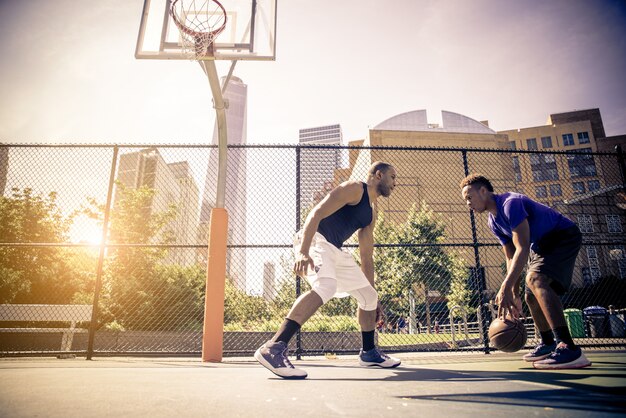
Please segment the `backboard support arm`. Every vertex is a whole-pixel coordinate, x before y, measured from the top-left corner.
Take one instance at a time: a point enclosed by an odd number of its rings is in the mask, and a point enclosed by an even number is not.
[[[225,188],[227,168],[227,133],[226,110],[226,104],[224,100],[214,60],[202,60],[198,61],[206,74],[210,85],[213,97],[213,102],[216,114],[216,121],[218,129],[218,166],[216,203],[215,207],[220,208],[224,208],[225,200]]]

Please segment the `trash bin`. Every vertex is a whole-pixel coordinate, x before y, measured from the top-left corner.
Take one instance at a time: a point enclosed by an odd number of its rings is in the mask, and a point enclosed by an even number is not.
[[[585,331],[584,327],[583,314],[581,310],[573,308],[569,308],[564,310],[565,318],[572,338],[585,338]]]
[[[616,338],[625,337],[626,335],[626,331],[624,319],[624,314],[620,313],[609,313],[609,319],[611,336]]]
[[[608,310],[599,306],[593,306],[582,309],[588,328],[588,336],[592,338],[605,338],[610,337],[610,327]]]

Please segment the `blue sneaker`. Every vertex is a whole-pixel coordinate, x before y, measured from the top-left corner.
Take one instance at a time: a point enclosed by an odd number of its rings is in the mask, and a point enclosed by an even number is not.
[[[570,349],[565,343],[560,342],[553,353],[547,358],[533,363],[533,367],[537,369],[572,369],[588,367],[592,364],[585,356],[580,348]]]
[[[548,344],[541,343],[538,345],[531,351],[523,356],[523,360],[529,362],[533,362],[537,361],[542,360],[548,357],[555,351],[556,347],[556,342],[553,343],[548,345]]]
[[[389,356],[385,354],[377,348],[373,348],[373,349],[366,351],[361,350],[359,356],[359,362],[361,366],[377,366],[383,368],[393,368],[398,366],[402,363],[400,360]]]
[[[303,370],[295,368],[289,360],[287,356],[288,352],[287,344],[283,342],[273,342],[269,341],[255,351],[254,357],[259,363],[278,376],[287,379],[303,379],[307,377],[307,373]]]

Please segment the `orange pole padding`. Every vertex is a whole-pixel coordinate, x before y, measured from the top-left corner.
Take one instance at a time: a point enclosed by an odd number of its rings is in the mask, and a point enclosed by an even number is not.
[[[222,208],[213,208],[211,212],[208,239],[208,257],[206,281],[204,325],[203,326],[202,358],[203,362],[222,362],[223,348],[224,297],[225,293],[228,216],[226,209]]]

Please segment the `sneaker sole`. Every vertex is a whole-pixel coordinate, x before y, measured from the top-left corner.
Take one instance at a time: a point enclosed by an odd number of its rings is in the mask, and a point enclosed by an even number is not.
[[[395,364],[387,366],[384,365],[384,363],[366,362],[360,360],[359,363],[361,366],[368,367],[372,367],[389,368],[393,368],[397,367],[402,363],[400,362],[399,362]]]
[[[572,362],[568,363],[561,364],[555,363],[547,363],[549,364],[537,362],[533,363],[533,367],[536,369],[546,370],[569,369],[576,369],[588,367],[593,364],[585,357],[584,358],[580,358]]]
[[[282,375],[276,372],[269,362],[262,356],[258,348],[253,357],[262,365],[267,369],[276,375],[284,379],[295,380],[301,380],[307,378],[308,374],[302,376],[294,375]]]

